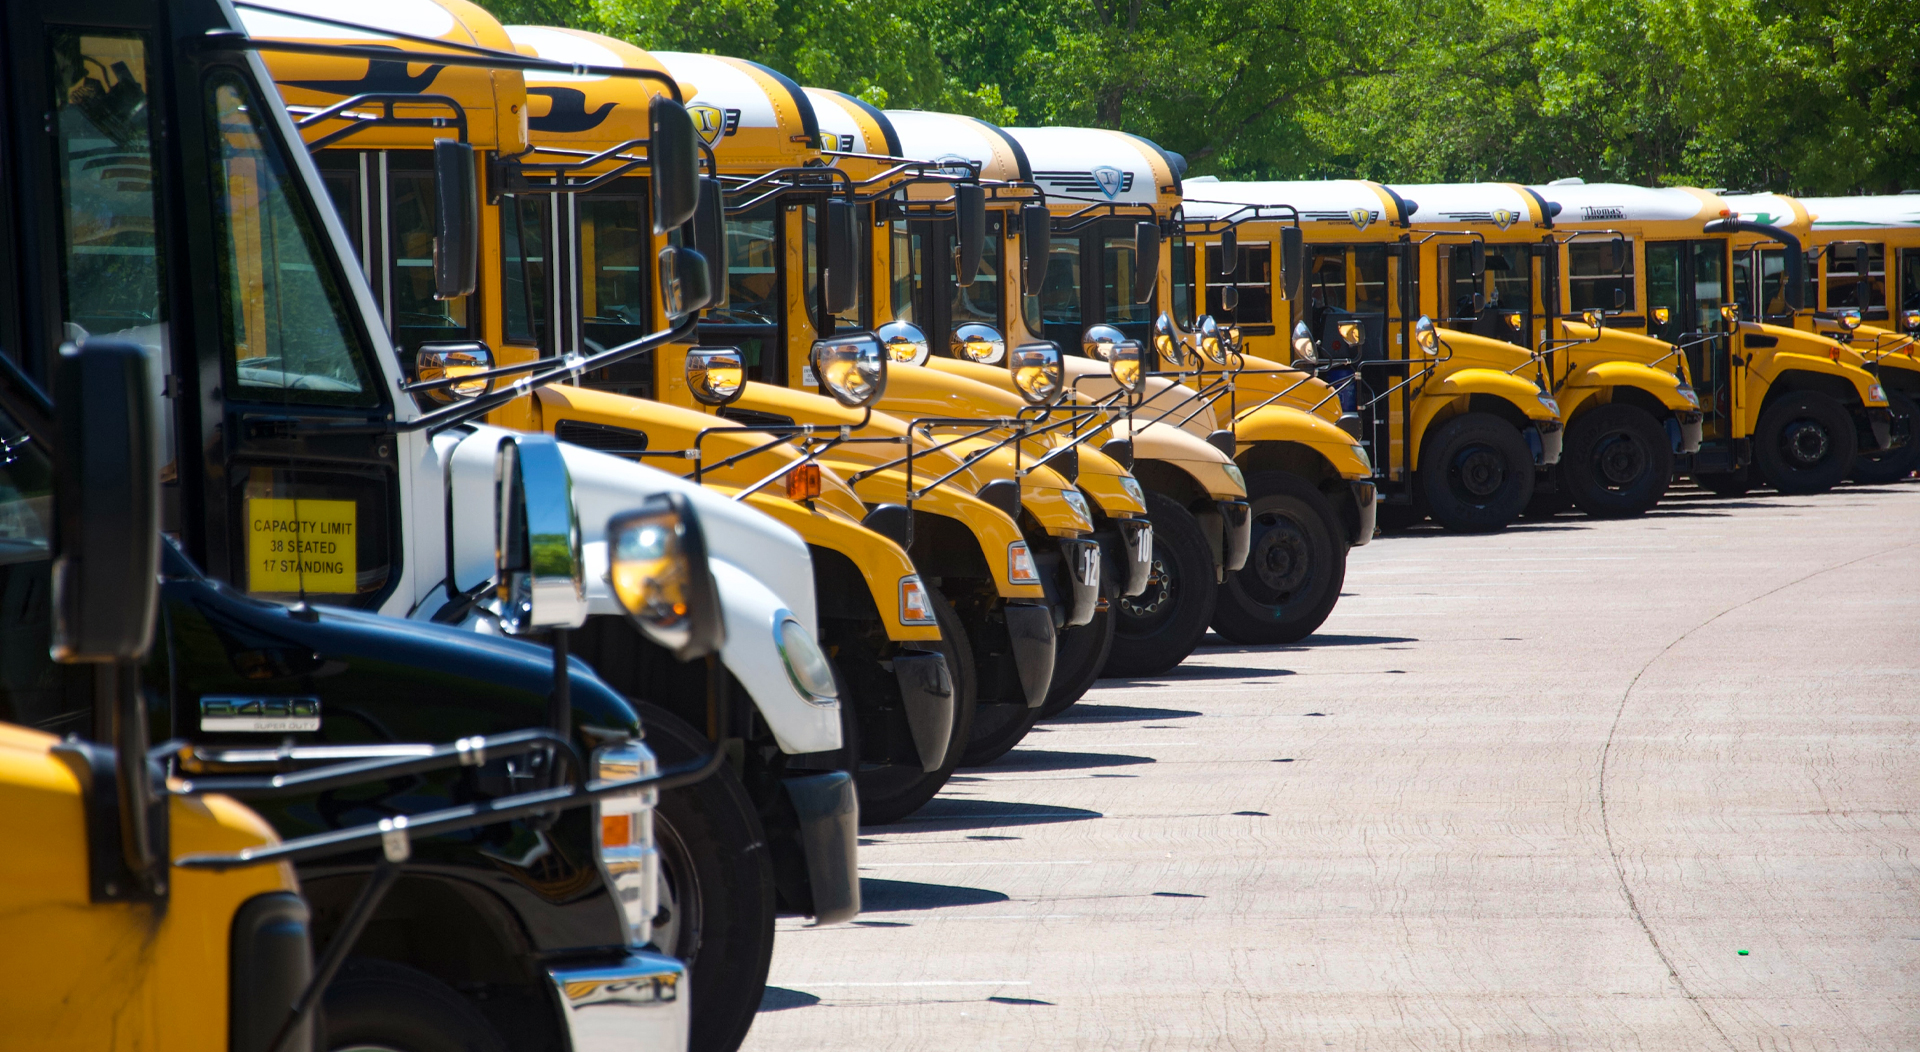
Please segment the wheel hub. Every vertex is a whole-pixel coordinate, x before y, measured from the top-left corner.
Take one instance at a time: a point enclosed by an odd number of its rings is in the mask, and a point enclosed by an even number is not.
[[[1173,582],[1162,559],[1156,557],[1151,563],[1147,586],[1137,596],[1123,597],[1118,604],[1123,613],[1132,618],[1146,618],[1158,613],[1171,601],[1173,593]]]
[[[1456,457],[1451,474],[1465,492],[1475,498],[1482,499],[1490,497],[1500,490],[1506,479],[1506,464],[1497,451],[1483,446],[1474,446],[1464,450]]]
[[[1305,585],[1311,572],[1311,550],[1308,537],[1292,519],[1275,514],[1257,517],[1255,524],[1260,530],[1254,540],[1247,564],[1260,585],[1277,599],[1286,599]]]
[[[1594,452],[1594,463],[1598,475],[1610,485],[1624,487],[1638,480],[1647,471],[1649,459],[1641,445],[1630,436],[1620,433],[1606,435],[1597,445]]]
[[[1782,435],[1784,451],[1789,459],[1798,466],[1810,467],[1818,464],[1826,457],[1831,447],[1831,439],[1825,428],[1815,421],[1807,420],[1795,420],[1787,426]]]

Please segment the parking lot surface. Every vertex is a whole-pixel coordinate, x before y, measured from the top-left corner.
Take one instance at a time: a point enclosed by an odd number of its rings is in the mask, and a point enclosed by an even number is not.
[[[855,924],[818,930],[783,921],[766,998],[748,1049],[941,1049],[1920,1048],[1920,484],[1723,500],[1688,490],[1643,519],[1608,523],[1567,516],[1481,537],[1417,530],[1353,551],[1345,595],[1322,631],[1301,645],[1242,649],[1214,639],[1171,675],[1104,682],[994,766],[961,772],[937,800],[904,824],[868,829],[861,856],[866,912]]]

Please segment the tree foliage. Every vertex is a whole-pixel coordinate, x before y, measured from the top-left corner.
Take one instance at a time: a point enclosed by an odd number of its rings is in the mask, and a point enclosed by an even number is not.
[[[1890,191],[1920,184],[1920,21],[1909,0],[1232,0],[481,0],[504,21],[567,25],[610,33],[651,49],[713,51],[763,62],[805,83],[849,91],[879,105],[965,112],[1006,124],[1076,124],[1115,127],[1146,136],[1189,158],[1195,172],[1242,178],[1362,177],[1400,181],[1487,179],[1539,181],[1560,177],[1817,192]]]

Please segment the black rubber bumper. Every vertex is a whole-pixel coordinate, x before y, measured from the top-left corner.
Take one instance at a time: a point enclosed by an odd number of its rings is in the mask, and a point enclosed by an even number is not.
[[[797,813],[800,842],[804,854],[812,898],[813,915],[817,925],[841,923],[859,915],[861,904],[857,859],[858,803],[853,777],[843,770],[785,778],[782,782]]]
[[[1223,529],[1222,562],[1226,572],[1236,572],[1244,567],[1250,552],[1251,536],[1251,523],[1250,504],[1244,500],[1216,501],[1222,519]]]
[[[943,654],[917,651],[903,651],[892,659],[893,671],[897,680],[910,732],[924,771],[938,771],[944,764],[956,715],[956,699],[951,672]]]
[[[1351,548],[1369,543],[1373,537],[1376,529],[1378,500],[1375,484],[1368,480],[1349,480],[1349,487],[1354,510],[1348,542]]]
[[[1038,708],[1044,704],[1052,679],[1056,649],[1052,611],[1045,605],[1008,602],[1003,609],[1005,621],[1019,679],[1029,707]]]

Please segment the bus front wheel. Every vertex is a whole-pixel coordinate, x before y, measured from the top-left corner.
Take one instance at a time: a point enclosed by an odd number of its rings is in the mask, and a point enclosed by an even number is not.
[[[1533,495],[1535,474],[1532,451],[1513,424],[1491,413],[1473,412],[1454,417],[1438,427],[1427,438],[1417,482],[1429,516],[1445,528],[1460,532],[1488,532],[1502,529],[1518,518]]]

